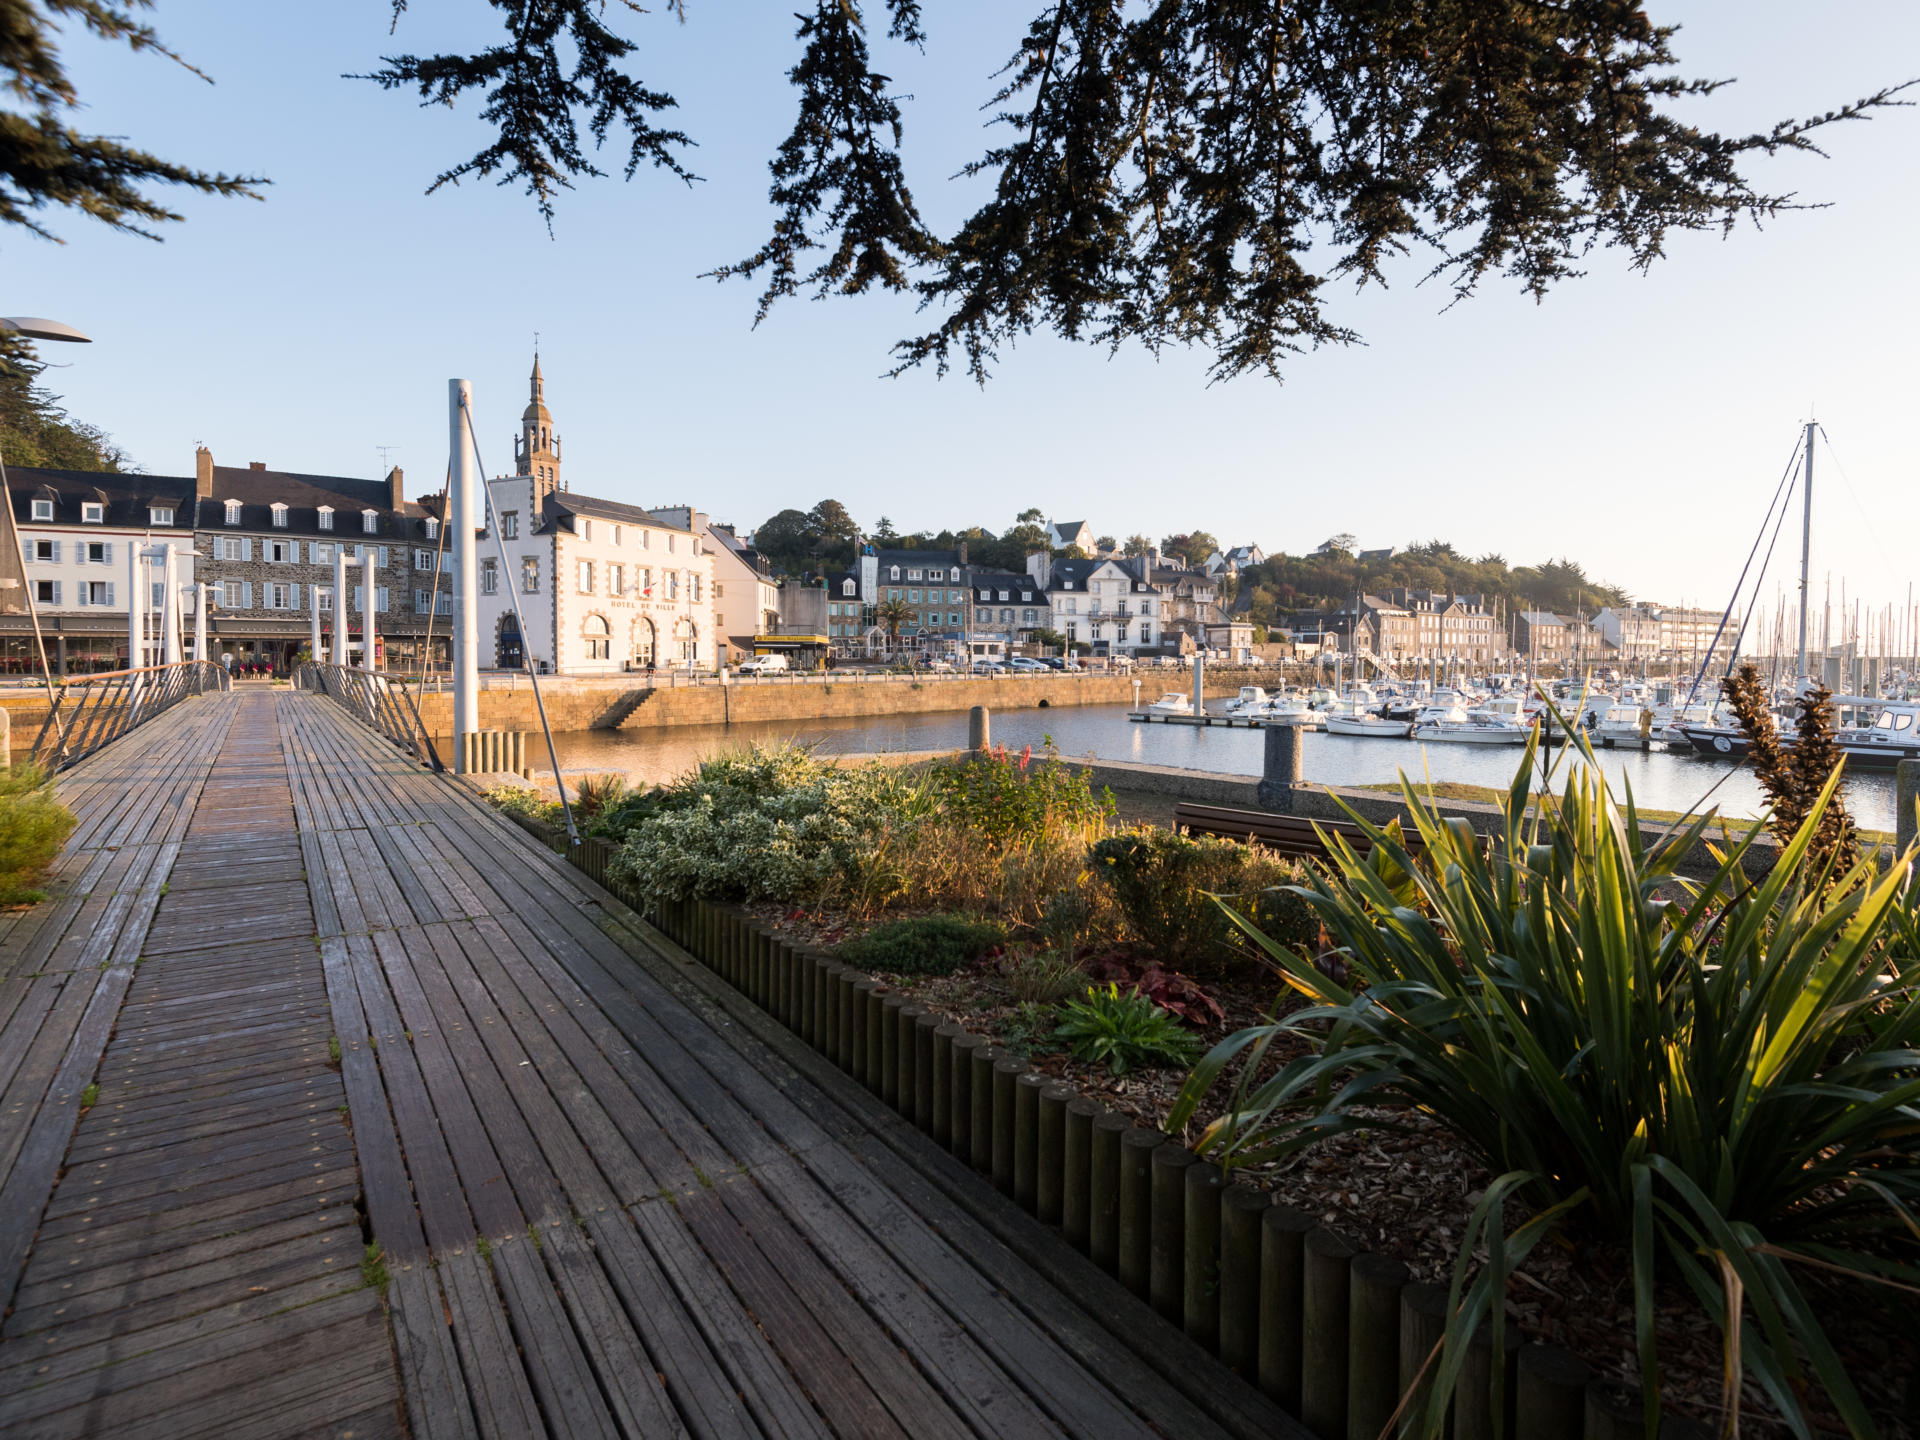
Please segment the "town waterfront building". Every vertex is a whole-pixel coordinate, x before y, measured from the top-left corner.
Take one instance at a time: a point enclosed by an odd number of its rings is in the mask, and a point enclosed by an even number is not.
[[[1129,655],[1160,646],[1165,603],[1150,579],[1149,562],[1146,558],[1054,559],[1047,553],[1029,555],[1027,571],[1047,598],[1051,629],[1064,636],[1070,646],[1085,645],[1094,656]]]
[[[476,544],[478,617],[482,650],[500,668],[519,669],[529,656],[541,671],[566,675],[603,675],[663,668],[713,670],[723,655],[714,621],[713,558],[701,540],[707,517],[687,505],[650,509],[578,494],[562,482],[560,442],[544,399],[544,380],[536,357],[530,381],[530,398],[515,445],[517,474],[485,482],[495,521]]]
[[[704,549],[712,557],[714,619],[719,636],[734,656],[755,654],[755,637],[777,635],[782,624],[781,587],[773,578],[770,563],[730,525],[709,522],[703,525]]]
[[[128,547],[170,545],[176,549],[176,580],[189,595],[195,579],[194,554],[195,493],[192,479],[71,471],[14,466],[9,468],[15,524],[21,539],[25,575],[54,674],[80,674],[124,668],[128,663]],[[11,674],[38,670],[31,617],[22,614],[0,617],[0,663]],[[156,593],[147,598],[157,612],[160,596]],[[191,649],[191,624],[186,626],[188,655]]]

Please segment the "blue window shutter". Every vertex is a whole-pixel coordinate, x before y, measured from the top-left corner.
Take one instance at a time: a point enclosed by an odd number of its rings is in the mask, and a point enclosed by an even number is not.
[[[78,604],[82,606],[89,604],[89,587],[87,582],[83,581],[78,583],[77,593]]]
[[[112,563],[113,559],[113,547],[112,542],[103,542],[103,563]]]
[[[60,562],[62,555],[62,542],[56,539],[53,543],[52,553],[53,561],[56,563]]]
[[[253,609],[252,588],[251,582],[243,582],[241,588],[241,609]]]
[[[53,604],[57,606],[63,604],[62,594],[63,592],[63,582],[57,580],[53,582]]]
[[[376,562],[377,568],[383,569],[387,568],[389,561],[389,547],[382,546],[377,548],[377,555]]]
[[[244,561],[251,561],[253,557],[252,554],[252,541],[250,537],[242,537],[241,542],[241,559]]]
[[[295,610],[300,609],[300,588],[297,584],[289,587],[289,608]]]
[[[106,604],[112,606],[116,604],[116,586],[114,582],[107,582],[106,587]]]

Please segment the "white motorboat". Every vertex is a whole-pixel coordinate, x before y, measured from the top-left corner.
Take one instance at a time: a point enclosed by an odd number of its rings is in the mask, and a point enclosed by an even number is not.
[[[1257,717],[1266,725],[1290,726],[1305,729],[1322,729],[1323,713],[1310,708],[1306,701],[1296,695],[1276,694],[1270,698],[1267,708]]]
[[[1415,721],[1412,734],[1415,741],[1495,745],[1525,745],[1532,734],[1532,727],[1506,715],[1487,709],[1469,710],[1456,706],[1441,710],[1428,710]]]
[[[1392,720],[1365,710],[1350,713],[1342,711],[1328,712],[1322,719],[1322,725],[1327,734],[1367,738],[1383,738],[1404,739],[1409,737],[1412,729],[1411,721]]]
[[[1160,699],[1146,707],[1147,711],[1153,714],[1190,716],[1194,713],[1191,697],[1183,692],[1165,692]]]
[[[1598,714],[1590,732],[1593,742],[1601,747],[1646,750],[1663,743],[1654,736],[1654,710],[1634,699],[1615,702]]]
[[[1224,712],[1229,715],[1252,718],[1265,715],[1274,700],[1262,686],[1250,685],[1241,687],[1235,700],[1228,703]]]

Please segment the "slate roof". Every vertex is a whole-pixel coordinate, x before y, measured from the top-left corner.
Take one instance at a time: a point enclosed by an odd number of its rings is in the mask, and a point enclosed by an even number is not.
[[[82,502],[104,503],[104,528],[157,529],[151,524],[150,509],[156,505],[174,509],[173,531],[192,531],[195,517],[195,478],[89,472],[10,465],[7,470],[16,524],[81,525]],[[53,520],[32,521],[31,501],[37,498],[54,500]]]

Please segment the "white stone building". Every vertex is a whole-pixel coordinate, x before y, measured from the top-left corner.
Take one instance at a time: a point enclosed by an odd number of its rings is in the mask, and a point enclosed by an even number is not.
[[[731,659],[754,654],[754,637],[775,634],[781,622],[781,587],[772,577],[770,567],[751,544],[740,539],[732,526],[709,522],[705,516],[692,511],[693,529],[703,537],[703,548],[712,557],[714,615],[720,639],[728,645]],[[652,513],[663,517],[671,513],[656,510]]]
[[[1053,560],[1049,555],[1038,553],[1028,556],[1028,571],[1044,593],[1052,615],[1049,627],[1065,636],[1070,645],[1085,644],[1093,655],[1118,655],[1158,648],[1161,642],[1165,601],[1146,577],[1147,560],[1122,558]]]
[[[518,474],[485,482],[497,526],[491,524],[476,543],[478,617],[483,658],[490,651],[498,668],[519,668],[528,652],[540,670],[565,675],[604,675],[669,668],[712,671],[721,656],[714,609],[713,560],[693,523],[706,518],[686,508],[657,511],[582,495],[561,486],[559,442],[543,397],[543,379],[536,359],[516,454]],[[516,623],[515,600],[525,626]]]

